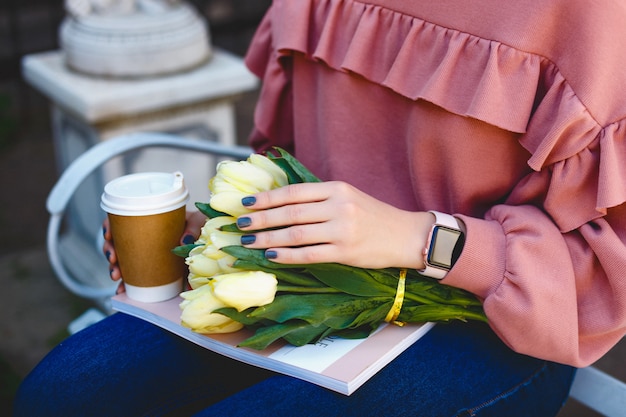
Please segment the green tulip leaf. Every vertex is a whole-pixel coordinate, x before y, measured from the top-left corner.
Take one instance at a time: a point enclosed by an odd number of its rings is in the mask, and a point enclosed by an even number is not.
[[[246,326],[252,326],[256,325],[267,321],[260,317],[250,317],[249,314],[254,308],[247,309],[241,312],[237,311],[237,309],[230,307],[219,308],[212,312],[221,314]]]
[[[487,318],[481,308],[466,308],[461,306],[445,305],[418,305],[416,306],[404,306],[397,320],[403,322],[410,322],[417,323],[430,321],[431,322],[443,322],[453,320],[458,320],[465,321],[469,319],[486,322]]]
[[[218,211],[212,208],[209,203],[196,202],[195,204],[196,208],[206,216],[209,218],[221,217],[225,216],[229,216],[228,214]]]
[[[270,268],[266,268],[244,261],[237,260],[234,264],[234,267],[247,270],[256,270],[274,274],[279,281],[279,285],[287,287],[296,287],[291,289],[291,291],[298,292],[308,292],[308,289],[328,289],[320,292],[337,292],[333,289],[330,289],[313,277],[307,274],[285,269],[274,270]],[[297,287],[300,290],[296,290]]]
[[[247,347],[259,350],[264,349],[277,340],[282,338],[288,334],[297,330],[311,327],[308,323],[299,320],[295,320],[290,322],[270,325],[257,329],[254,335],[241,342],[238,346],[243,347]]]
[[[180,257],[184,257],[185,258],[189,256],[189,252],[198,246],[202,246],[202,244],[186,244],[188,245],[184,245],[178,246],[172,249],[172,253]]]
[[[221,250],[237,259],[250,262],[265,268],[276,269],[291,269],[299,267],[294,265],[281,264],[270,261],[265,257],[265,251],[262,249],[252,249],[237,245],[223,247]]]
[[[299,270],[295,268],[273,268],[266,262],[259,262],[264,259],[263,250],[249,249],[236,245],[223,247],[221,250],[226,253],[237,258],[233,266],[237,268],[252,271],[256,270],[274,274],[282,284],[288,284],[297,286],[322,288],[325,286],[314,277],[304,271]]]
[[[302,346],[310,343],[314,343],[318,342],[329,329],[325,326],[317,326],[308,325],[299,327],[288,333],[283,336],[283,339],[289,343],[295,346]]]
[[[288,162],[281,158],[272,157],[271,160],[286,174],[289,184],[298,184],[304,182],[301,177],[288,163]]]
[[[289,180],[289,184],[296,184],[306,182],[321,182],[321,180],[314,175],[311,171],[284,149],[277,147],[273,148],[278,152],[280,156],[276,156],[270,153],[267,154],[267,157],[284,171]]]
[[[225,225],[220,227],[219,230],[224,232],[239,233],[245,233],[240,229],[238,228],[236,223],[232,223],[232,224]]]
[[[368,297],[386,296],[395,295],[397,283],[394,287],[386,286],[373,279],[366,270],[339,264],[315,264],[307,267],[307,270],[311,272],[315,277],[325,284],[349,294]]]
[[[389,301],[371,309],[364,311],[357,315],[348,328],[355,329],[362,328],[369,325],[370,331],[375,329],[383,322],[392,306],[393,306],[393,301]]]
[[[377,307],[384,303],[389,302],[389,298],[381,297],[360,297],[342,293],[340,294],[289,294],[277,296],[272,303],[257,308],[250,313],[250,317],[260,317],[281,323],[297,318],[308,322],[313,325],[327,324],[339,327],[343,327],[347,316],[351,317],[350,324],[362,311]]]
[[[351,329],[344,329],[333,332],[334,336],[343,338],[348,339],[362,339],[368,337],[377,327],[373,328],[366,326],[362,326],[357,328]]]

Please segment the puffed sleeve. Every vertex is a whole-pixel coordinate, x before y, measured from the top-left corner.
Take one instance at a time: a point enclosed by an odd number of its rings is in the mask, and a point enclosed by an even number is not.
[[[549,106],[573,106],[572,111],[564,112],[561,120],[541,120],[544,109],[540,109],[522,142],[532,153],[529,163],[534,170],[518,185],[505,203],[491,208],[483,219],[460,216],[467,228],[467,240],[463,254],[444,282],[467,289],[481,297],[492,327],[504,342],[518,352],[576,366],[587,366],[601,357],[626,334],[626,120],[621,120],[599,127],[570,93],[561,90],[552,103],[545,103],[547,113]],[[568,90],[564,80],[557,88]]]

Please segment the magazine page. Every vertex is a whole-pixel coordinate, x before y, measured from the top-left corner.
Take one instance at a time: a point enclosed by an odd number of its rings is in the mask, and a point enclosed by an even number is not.
[[[276,342],[264,350],[257,350],[236,346],[251,335],[251,331],[244,329],[234,333],[205,335],[194,332],[180,325],[180,297],[157,303],[143,303],[130,299],[124,293],[112,297],[112,309],[143,319],[219,354],[256,366],[275,371],[311,382],[346,395],[350,395],[377,372],[422,336],[432,327],[434,323],[416,324],[408,324],[404,326],[388,325],[383,326],[367,338],[354,340],[331,337],[323,339],[314,344],[296,347],[284,342]]]

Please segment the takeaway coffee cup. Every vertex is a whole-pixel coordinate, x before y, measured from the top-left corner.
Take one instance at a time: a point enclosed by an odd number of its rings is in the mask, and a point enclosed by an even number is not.
[[[123,176],[106,183],[101,199],[101,207],[107,214],[118,260],[127,295],[132,299],[143,302],[157,302],[173,298],[181,292],[186,270],[184,259],[171,253],[178,244],[185,227],[186,215],[186,203],[189,197],[182,173],[145,172]]]

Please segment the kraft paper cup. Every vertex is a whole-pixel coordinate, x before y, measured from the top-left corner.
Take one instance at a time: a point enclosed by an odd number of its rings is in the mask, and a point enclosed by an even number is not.
[[[101,207],[107,214],[119,265],[127,294],[132,299],[143,302],[158,302],[173,298],[182,291],[184,278],[188,272],[183,258],[173,254],[172,249],[179,245],[179,241],[185,228],[186,216],[186,204],[189,197],[181,172],[172,173],[146,172],[119,177],[106,184],[101,199]]]

